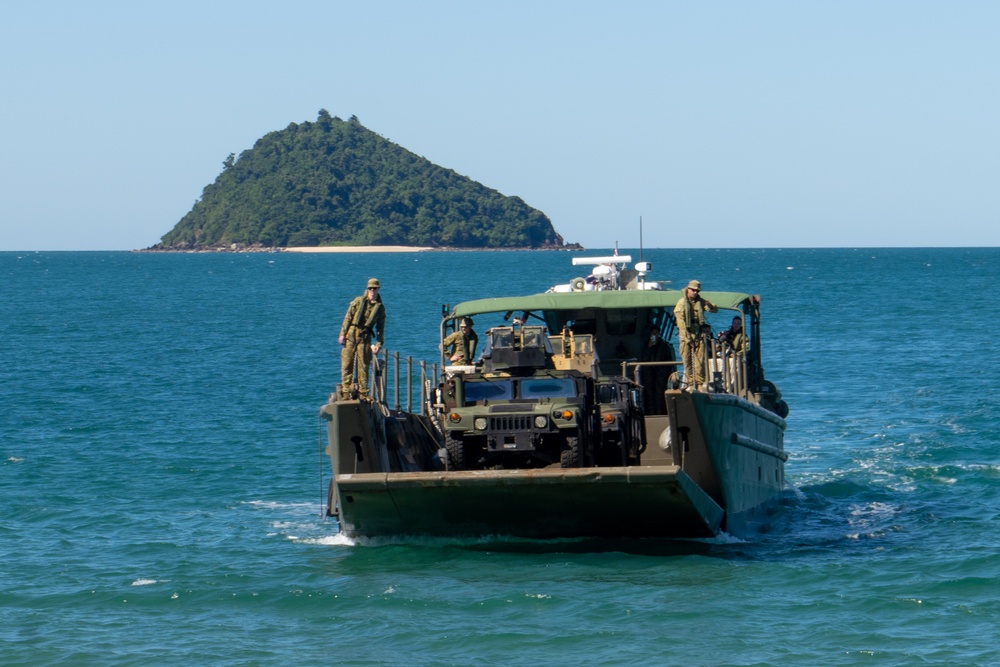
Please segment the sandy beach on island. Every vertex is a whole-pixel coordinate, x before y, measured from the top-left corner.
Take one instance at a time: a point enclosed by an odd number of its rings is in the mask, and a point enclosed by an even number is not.
[[[429,247],[399,246],[324,246],[320,247],[287,247],[283,249],[286,252],[330,253],[353,253],[376,252],[417,252],[435,250],[435,248]]]

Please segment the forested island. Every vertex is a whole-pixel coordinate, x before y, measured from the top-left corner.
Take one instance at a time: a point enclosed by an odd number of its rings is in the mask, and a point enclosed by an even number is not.
[[[322,109],[315,122],[293,123],[283,130],[268,133],[240,155],[230,154],[215,182],[206,186],[193,207],[151,250],[198,250],[276,248],[307,246],[416,246],[440,248],[563,248],[567,247],[547,216],[516,197],[506,196],[453,171],[439,166],[395,144],[363,126],[354,115],[346,122]]]

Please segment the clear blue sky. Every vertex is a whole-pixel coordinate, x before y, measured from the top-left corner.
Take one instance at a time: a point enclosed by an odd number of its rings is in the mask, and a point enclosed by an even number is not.
[[[241,153],[267,132],[315,119],[320,108],[345,119],[355,114],[365,126],[411,151],[544,211],[566,240],[594,247],[636,246],[641,215],[646,247],[1000,246],[1000,2],[840,1],[713,2],[461,1],[309,1],[11,2],[0,9],[0,250],[141,248],[154,244],[186,214],[230,153]]]

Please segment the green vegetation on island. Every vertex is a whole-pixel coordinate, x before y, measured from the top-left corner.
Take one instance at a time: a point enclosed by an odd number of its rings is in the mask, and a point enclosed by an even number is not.
[[[510,197],[422,158],[365,128],[354,115],[346,122],[322,109],[315,122],[293,123],[283,130],[269,133],[237,157],[231,153],[215,182],[205,187],[199,201],[152,250],[190,250],[238,247],[283,247],[337,245],[397,245],[465,248],[563,248],[565,243],[546,216],[517,197]]]

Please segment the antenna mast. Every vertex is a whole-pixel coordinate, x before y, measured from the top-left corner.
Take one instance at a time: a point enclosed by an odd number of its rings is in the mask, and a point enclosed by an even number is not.
[[[639,256],[640,263],[643,259],[643,249],[642,220],[642,216],[640,216],[639,221],[639,234],[640,236],[639,251],[640,249]]]

